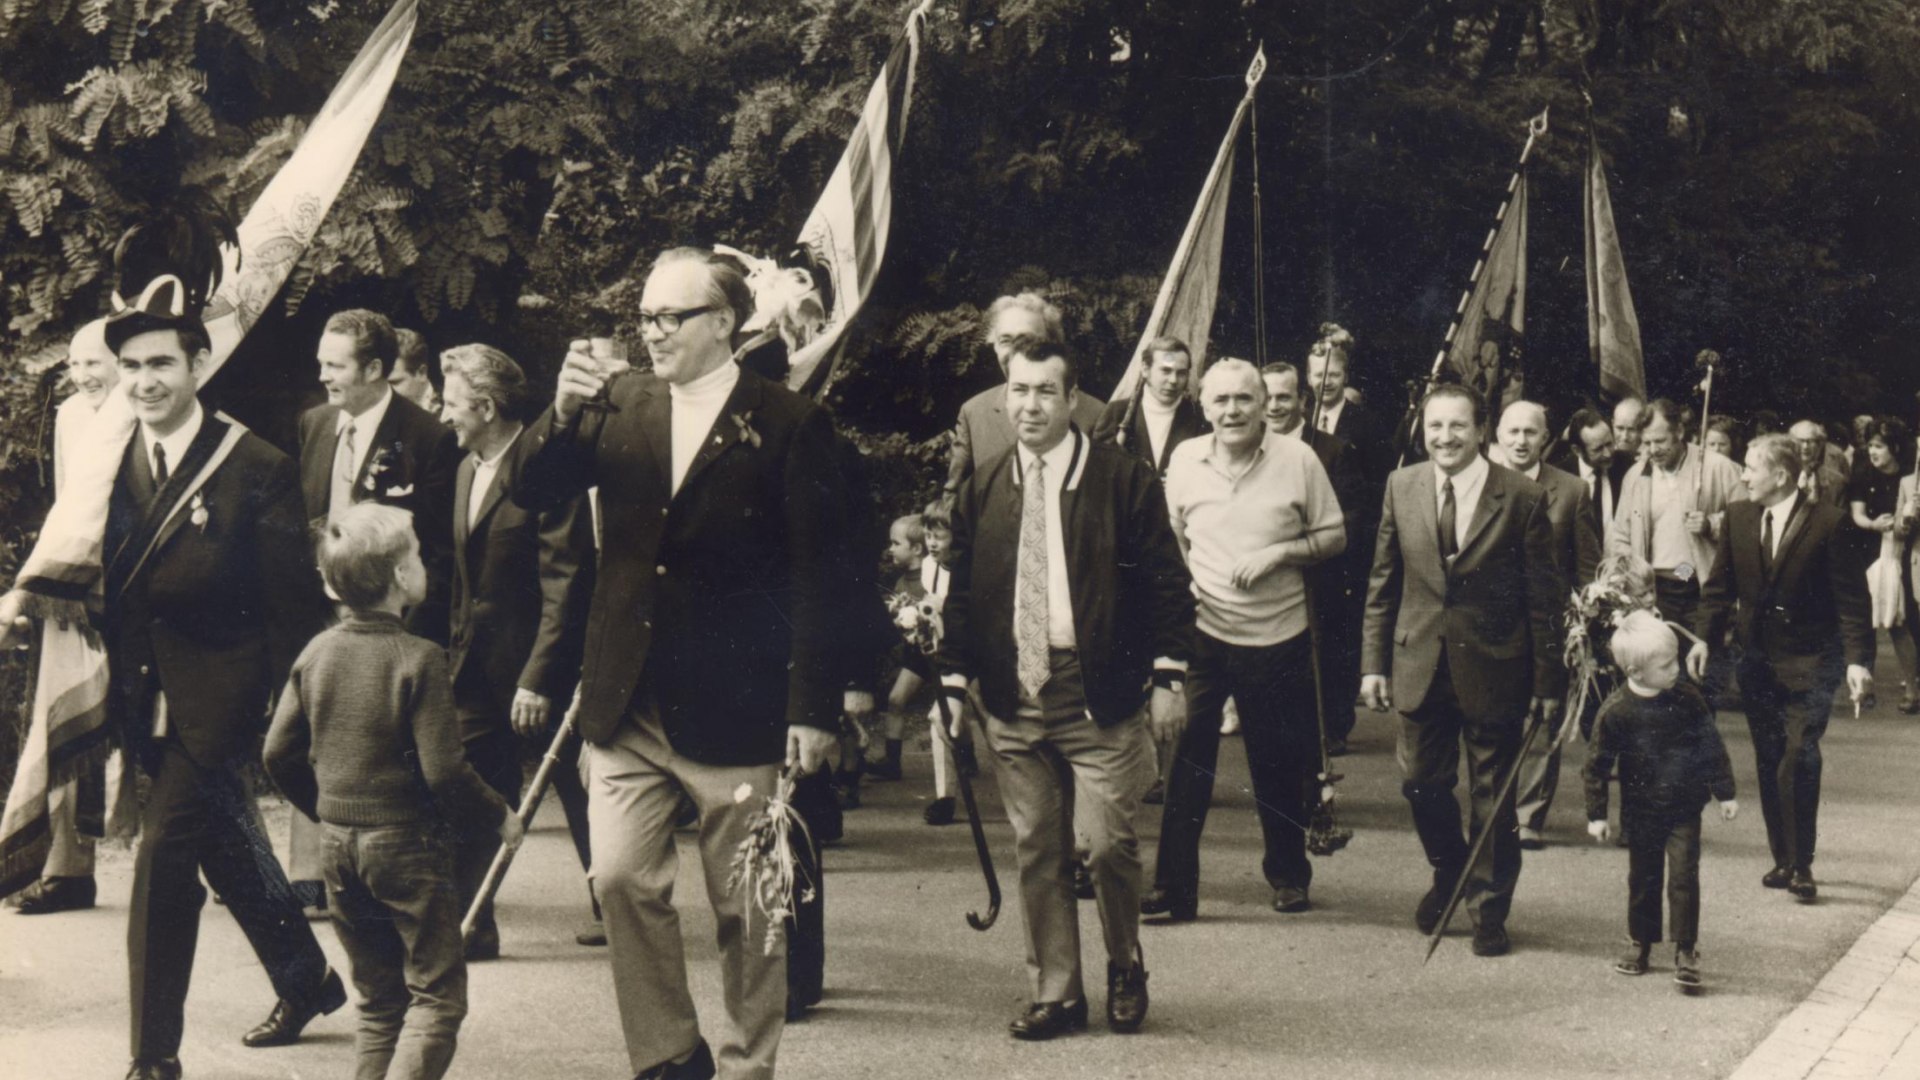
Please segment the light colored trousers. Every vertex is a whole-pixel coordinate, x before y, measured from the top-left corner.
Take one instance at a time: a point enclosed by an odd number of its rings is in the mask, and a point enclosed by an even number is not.
[[[698,842],[708,898],[715,915],[726,1012],[714,1043],[720,1080],[771,1080],[784,1023],[787,990],[784,930],[776,922],[770,946],[766,921],[756,913],[748,919],[746,889],[730,893],[727,884],[734,853],[748,831],[747,823],[773,789],[780,766],[727,767],[699,764],[674,752],[652,710],[635,707],[622,722],[611,743],[585,746],[582,767],[587,788],[593,888],[600,901],[612,956],[615,990],[631,1066],[636,1072],[688,1053],[701,1034],[687,980],[681,930],[672,897],[678,863],[674,833],[675,810],[682,790],[696,803],[700,816]],[[752,796],[736,802],[735,789],[751,784]]]
[[[1015,829],[1021,906],[1027,937],[1027,961],[1033,1002],[1084,1001],[1078,908],[1073,891],[1075,848],[1084,844],[1109,961],[1124,965],[1134,962],[1138,948],[1142,869],[1135,823],[1140,801],[1156,777],[1155,753],[1143,714],[1103,730],[1084,714],[1046,725],[1034,720],[1003,721],[988,717],[986,734],[999,766],[998,776],[1005,808]]]
[[[91,877],[94,873],[94,839],[79,833],[77,823],[78,781],[69,781],[54,787],[48,792],[51,840],[51,846],[42,875],[46,877]]]

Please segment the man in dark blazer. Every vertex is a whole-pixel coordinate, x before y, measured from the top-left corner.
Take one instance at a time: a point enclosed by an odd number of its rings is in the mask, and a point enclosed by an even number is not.
[[[1542,462],[1550,428],[1546,408],[1536,403],[1516,400],[1503,411],[1496,439],[1507,466],[1543,487],[1557,566],[1569,589],[1578,588],[1594,578],[1601,542],[1585,486],[1576,476]],[[1534,851],[1544,846],[1543,830],[1558,783],[1561,762],[1556,740],[1565,716],[1557,714],[1522,754],[1515,798],[1521,848]],[[1564,646],[1564,633],[1556,619],[1555,654]]]
[[[282,685],[294,659],[324,620],[292,461],[232,420],[205,412],[195,397],[195,373],[206,360],[209,340],[197,319],[147,315],[135,308],[109,325],[108,338],[140,424],[125,453],[110,501],[105,536],[109,708],[130,754],[151,776],[138,845],[128,929],[134,1079],[178,1078],[185,1005],[207,879],[246,934],[280,998],[269,1019],[242,1039],[249,1047],[290,1044],[314,1016],[337,1009],[346,999],[276,862],[253,855],[262,838],[240,766],[256,750],[271,696]]]
[[[1163,336],[1150,341],[1144,352],[1146,367],[1143,377],[1131,396],[1107,403],[1091,434],[1096,442],[1119,445],[1142,459],[1163,479],[1174,447],[1208,430],[1198,404],[1188,394],[1192,371],[1192,359],[1187,345],[1177,337]]]
[[[700,1034],[687,984],[679,926],[673,907],[675,810],[682,791],[696,804],[707,895],[715,908],[728,1013],[718,1057],[728,1077],[770,1078],[783,1026],[787,988],[779,925],[747,920],[747,891],[727,886],[733,854],[773,789],[783,761],[811,773],[834,746],[847,664],[836,639],[849,557],[842,547],[848,505],[829,416],[809,400],[737,367],[731,360],[731,338],[754,304],[738,264],[700,249],[679,248],[660,255],[646,283],[638,315],[654,370],[608,381],[582,341],[566,357],[553,406],[528,428],[525,452],[515,455],[511,498],[529,510],[550,514],[597,485],[605,540],[587,625],[579,720],[585,740],[595,892],[603,909],[629,1060],[641,1078],[702,1078],[714,1075],[714,1054]]]
[[[552,512],[535,514],[506,498],[507,458],[521,445],[527,389],[524,373],[508,355],[486,345],[465,345],[447,351],[442,357],[444,417],[465,452],[454,484],[450,673],[466,759],[510,805],[518,805],[521,791],[521,736],[539,740],[543,749],[569,704],[580,668],[587,602],[595,579],[592,518],[584,497],[568,501]],[[464,829],[455,854],[455,873],[463,910],[472,905],[500,843],[497,829]],[[495,958],[500,950],[491,902],[484,909],[466,949],[468,960]],[[559,767],[553,775],[565,809],[585,803],[577,769]],[[590,864],[587,822],[570,811],[569,824],[585,870]]]
[[[1265,421],[1269,431],[1302,439],[1312,448],[1327,473],[1341,510],[1347,536],[1365,536],[1364,558],[1356,562],[1351,550],[1305,568],[1315,612],[1327,751],[1334,756],[1345,754],[1357,714],[1347,692],[1359,679],[1358,611],[1364,602],[1365,569],[1358,572],[1361,590],[1353,592],[1357,565],[1371,568],[1372,541],[1379,503],[1378,493],[1369,495],[1357,454],[1338,436],[1313,426],[1306,418],[1313,410],[1313,393],[1302,386],[1299,368],[1290,362],[1274,360],[1261,369],[1266,392]]]
[[[1619,503],[1625,476],[1634,463],[1629,456],[1615,453],[1613,430],[1604,416],[1590,408],[1581,408],[1572,415],[1567,426],[1567,437],[1548,459],[1548,464],[1575,476],[1587,490],[1589,516],[1602,544],[1612,526]]]
[[[1014,427],[1005,410],[1005,386],[998,384],[971,397],[960,409],[950,451],[949,475],[944,490],[949,494],[956,493],[975,468],[1010,450],[1015,443]],[[1009,344],[1019,337],[1031,337],[1057,343],[1064,339],[1060,311],[1038,294],[1025,292],[996,298],[985,315],[986,343],[992,350],[1003,376],[1007,368]],[[1080,395],[1075,402],[1072,419],[1083,431],[1090,432],[1101,422],[1102,405],[1090,395]]]
[[[408,631],[444,645],[448,640],[448,593],[450,574],[452,486],[460,454],[453,434],[436,417],[393,391],[387,381],[398,353],[397,334],[387,317],[365,309],[348,309],[330,316],[316,350],[319,380],[329,401],[306,411],[300,418],[300,473],[307,520],[314,525],[352,504],[369,500],[411,511],[428,577],[428,599],[407,614]],[[288,874],[305,907],[324,908],[320,853],[321,827],[301,814],[294,814],[289,829]]]
[[[1544,488],[1479,456],[1485,421],[1481,398],[1469,387],[1448,383],[1431,389],[1420,408],[1428,460],[1396,471],[1387,485],[1366,612],[1361,697],[1376,711],[1401,713],[1399,758],[1403,765],[1405,794],[1434,877],[1417,908],[1415,921],[1424,934],[1436,926],[1455,882],[1466,874],[1465,903],[1475,925],[1473,951],[1480,956],[1500,956],[1511,948],[1505,925],[1521,862],[1512,797],[1495,804],[1494,794],[1517,759],[1528,718],[1551,719],[1567,684],[1553,626],[1567,596],[1555,556]],[[1470,833],[1463,836],[1455,785],[1464,748],[1472,790]],[[1466,864],[1473,837],[1490,828],[1492,835],[1477,861]]]
[[[1856,701],[1869,692],[1876,645],[1864,577],[1850,567],[1839,535],[1845,513],[1796,487],[1802,472],[1800,448],[1785,434],[1758,436],[1747,449],[1743,479],[1752,500],[1731,503],[1719,539],[1719,554],[1703,588],[1694,628],[1701,641],[1689,653],[1686,666],[1696,679],[1705,678],[1709,642],[1721,642],[1730,620],[1740,652],[1738,676],[1755,750],[1762,809],[1774,866],[1761,880],[1767,888],[1785,888],[1802,901],[1818,895],[1812,871],[1822,770],[1820,743],[1842,678]]]
[[[1161,489],[1151,468],[1136,457],[1094,442],[1072,423],[1077,380],[1070,358],[1057,344],[1020,338],[1010,348],[1006,411],[1015,421],[1018,445],[974,472],[955,502],[951,556],[953,582],[944,611],[945,635],[937,659],[944,694],[957,711],[970,677],[977,677],[1006,807],[1016,836],[1032,995],[1029,1006],[1009,1027],[1016,1039],[1043,1040],[1086,1026],[1088,1007],[1081,976],[1078,912],[1067,875],[1074,856],[1066,815],[1083,832],[1107,949],[1107,1020],[1113,1031],[1136,1031],[1147,1014],[1146,971],[1137,938],[1143,876],[1133,818],[1155,773],[1148,726],[1161,741],[1174,741],[1185,715],[1180,691],[1190,650],[1195,606]]]

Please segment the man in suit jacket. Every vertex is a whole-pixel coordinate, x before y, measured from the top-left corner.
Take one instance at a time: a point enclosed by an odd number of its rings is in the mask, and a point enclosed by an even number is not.
[[[1696,679],[1705,677],[1709,643],[1721,642],[1730,620],[1741,652],[1738,676],[1755,750],[1762,808],[1774,865],[1761,882],[1809,901],[1818,894],[1811,867],[1814,858],[1822,768],[1820,744],[1842,676],[1856,701],[1869,692],[1876,645],[1864,578],[1850,565],[1838,534],[1845,514],[1797,489],[1803,461],[1794,440],[1778,433],[1757,437],[1747,449],[1744,480],[1753,500],[1733,504],[1719,539],[1719,555],[1704,590],[1694,627],[1701,640],[1689,653],[1686,664]]]
[[[1162,336],[1149,343],[1145,351],[1146,368],[1142,379],[1132,395],[1108,403],[1091,432],[1095,441],[1122,446],[1139,457],[1164,478],[1173,449],[1181,443],[1208,430],[1199,406],[1188,394],[1193,362],[1187,345],[1176,337]]]
[[[1483,404],[1473,389],[1448,383],[1431,389],[1420,410],[1429,460],[1394,472],[1386,491],[1366,614],[1361,695],[1376,712],[1397,709],[1402,717],[1399,752],[1414,823],[1434,874],[1431,887],[1417,906],[1416,923],[1424,933],[1436,927],[1455,881],[1466,874],[1465,905],[1475,924],[1474,953],[1498,956],[1510,949],[1505,924],[1521,862],[1512,797],[1496,804],[1493,796],[1516,761],[1527,719],[1554,717],[1567,682],[1552,623],[1566,604],[1544,489],[1509,469],[1488,463],[1478,452],[1484,428]],[[1471,840],[1462,834],[1455,785],[1463,746],[1470,776],[1472,834],[1493,830],[1478,860],[1467,866]]]
[[[1318,627],[1321,686],[1328,752],[1336,756],[1344,754],[1357,717],[1345,688],[1357,685],[1359,674],[1358,606],[1354,604],[1350,590],[1355,565],[1350,546],[1338,556],[1305,568]],[[1328,476],[1341,510],[1346,536],[1368,536],[1365,566],[1371,566],[1371,541],[1379,502],[1378,495],[1369,497],[1358,459],[1344,440],[1307,422],[1306,415],[1312,411],[1312,392],[1302,388],[1299,369],[1290,362],[1274,361],[1262,368],[1262,380],[1267,393],[1265,420],[1269,432],[1302,439],[1314,450]]]
[[[1616,517],[1625,476],[1634,463],[1628,456],[1616,453],[1611,425],[1595,409],[1583,408],[1573,414],[1567,426],[1568,438],[1549,459],[1549,465],[1576,476],[1587,490],[1589,519],[1603,545]]]
[[[108,326],[125,390],[140,421],[112,490],[105,537],[109,706],[130,754],[152,777],[138,844],[128,930],[131,975],[133,1078],[178,1078],[185,1005],[207,879],[243,929],[281,998],[268,1020],[243,1038],[250,1047],[292,1043],[312,1018],[345,1003],[344,986],[331,971],[276,862],[253,857],[264,842],[240,767],[257,746],[270,698],[325,615],[312,570],[295,468],[284,455],[228,418],[207,414],[196,399],[195,373],[207,358],[207,337],[197,318],[159,318],[134,309]]]
[[[981,391],[962,405],[952,443],[948,478],[944,490],[950,495],[955,493],[977,467],[1010,450],[1016,441],[1013,425],[1005,410],[1006,388],[1002,385]],[[1019,337],[1032,337],[1055,343],[1063,341],[1061,314],[1055,306],[1031,291],[997,298],[985,313],[986,343],[993,351],[1002,374],[1006,373],[1010,344]],[[1071,420],[1085,432],[1092,432],[1101,421],[1102,407],[1093,396],[1081,394],[1076,397]]]
[[[1818,502],[1843,509],[1848,507],[1846,491],[1848,477],[1844,457],[1829,453],[1830,446],[1825,428],[1814,419],[1801,419],[1790,426],[1789,433],[1797,445],[1804,465],[1796,482],[1798,487]]]
[[[519,803],[521,784],[520,736],[548,741],[569,703],[580,667],[586,610],[594,579],[593,522],[584,497],[568,501],[552,512],[535,514],[507,500],[505,459],[522,443],[526,377],[508,355],[483,344],[452,348],[442,357],[445,419],[466,454],[458,467],[454,489],[450,670],[465,756],[482,778],[512,806]],[[455,854],[455,876],[464,910],[473,903],[500,843],[496,828],[465,829]],[[583,793],[576,769],[560,768],[553,773],[584,870],[591,866]],[[490,902],[484,909],[466,950],[469,961],[499,955],[499,937]]]
[[[1166,502],[1152,470],[1140,459],[1094,442],[1071,422],[1077,383],[1072,361],[1057,344],[1022,338],[1010,350],[1006,408],[1017,423],[1018,445],[975,471],[955,502],[951,547],[952,585],[944,610],[945,636],[938,657],[942,689],[959,716],[969,676],[977,676],[1007,810],[1015,828],[1032,997],[1009,1031],[1017,1038],[1038,1041],[1086,1026],[1088,1009],[1081,974],[1078,913],[1066,873],[1074,855],[1063,817],[1069,807],[1084,835],[1107,951],[1107,1021],[1113,1031],[1137,1031],[1147,1012],[1146,970],[1137,942],[1142,869],[1133,819],[1155,772],[1147,730],[1169,742],[1184,719],[1181,691],[1195,617],[1189,578],[1171,530]]]
[[[428,579],[428,599],[408,613],[407,630],[444,645],[448,639],[448,593],[450,573],[452,486],[460,454],[453,434],[436,417],[393,391],[388,382],[398,351],[397,334],[386,316],[363,309],[348,309],[330,316],[316,350],[319,377],[329,401],[306,411],[300,418],[300,470],[307,520],[317,524],[354,503],[369,500],[411,511]],[[288,874],[307,908],[325,908],[321,876],[321,826],[296,813],[289,828]]]
[[[1714,569],[1716,546],[1728,504],[1746,497],[1739,467],[1722,456],[1685,443],[1681,409],[1670,400],[1658,399],[1646,404],[1638,433],[1644,458],[1628,470],[1612,530],[1607,537],[1607,554],[1636,554],[1654,568],[1658,607],[1664,619],[1691,626],[1703,581]]]
[[[714,1076],[714,1058],[696,1023],[673,906],[675,808],[683,791],[697,805],[703,868],[718,927],[728,1017],[718,1065],[726,1078],[771,1078],[784,1019],[786,980],[778,927],[747,923],[746,892],[726,885],[734,852],[774,788],[783,761],[811,773],[835,745],[846,663],[836,639],[849,556],[840,548],[848,510],[829,417],[812,402],[733,364],[730,339],[754,303],[738,264],[700,249],[679,248],[660,255],[644,287],[639,314],[654,371],[618,378],[601,408],[587,408],[608,384],[582,341],[567,355],[553,406],[528,429],[525,452],[515,456],[510,496],[529,511],[553,513],[597,484],[606,540],[588,617],[579,719],[585,741],[594,879],[612,949],[615,990],[631,1065],[644,1078]]]
[[[1577,477],[1541,461],[1549,431],[1546,409],[1534,402],[1518,401],[1506,407],[1499,424],[1498,439],[1508,467],[1543,487],[1557,568],[1569,589],[1580,587],[1593,578],[1599,555],[1600,541],[1585,487]],[[1544,846],[1543,830],[1557,786],[1561,761],[1556,737],[1566,717],[1558,713],[1551,717],[1549,727],[1527,746],[1520,761],[1516,793],[1516,811],[1519,824],[1519,845],[1532,851]],[[1559,655],[1565,641],[1556,618],[1555,655]]]

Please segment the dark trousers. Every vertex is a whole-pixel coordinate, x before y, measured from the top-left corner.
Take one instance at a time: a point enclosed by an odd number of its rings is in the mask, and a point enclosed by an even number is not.
[[[445,1074],[455,1053],[457,1033],[467,1011],[467,980],[460,929],[464,912],[453,883],[453,843],[439,825],[418,824],[362,828],[324,825],[323,869],[334,926],[349,959],[351,975],[360,1000],[355,1080],[437,1080]]]
[[[1443,653],[1426,700],[1403,721],[1397,755],[1404,775],[1403,790],[1433,875],[1433,886],[1445,895],[1466,869],[1464,904],[1476,925],[1504,925],[1521,865],[1514,800],[1511,795],[1496,805],[1495,795],[1508,770],[1514,766],[1524,730],[1521,718],[1468,717],[1462,712]],[[1463,835],[1460,808],[1455,791],[1463,748],[1466,756],[1470,788],[1470,831]],[[1472,839],[1489,827],[1493,834],[1472,867],[1465,866]]]
[[[264,834],[241,776],[232,765],[205,767],[195,763],[177,743],[166,741],[152,747],[145,762],[153,780],[141,824],[128,926],[132,1054],[137,1060],[177,1057],[183,1033],[184,1007],[196,950],[200,911],[207,895],[199,880],[203,873],[242,929],[280,998],[301,1005],[319,988],[328,965]]]
[[[1348,739],[1357,721],[1355,701],[1360,680],[1360,652],[1368,578],[1371,568],[1373,542],[1371,536],[1351,538],[1347,554],[1312,569],[1316,572],[1314,600],[1320,638],[1321,668],[1328,738],[1339,740]],[[1364,543],[1365,558],[1355,556],[1355,543]]]
[[[1189,894],[1197,891],[1200,873],[1199,848],[1215,785],[1222,709],[1229,696],[1237,702],[1264,845],[1263,871],[1270,887],[1309,887],[1313,869],[1305,849],[1305,826],[1312,812],[1307,798],[1319,761],[1317,722],[1313,710],[1312,653],[1306,634],[1272,646],[1236,646],[1196,631],[1194,655],[1187,678],[1188,721],[1169,770],[1154,883],[1163,890]]]
[[[1695,624],[1695,617],[1700,601],[1700,584],[1697,578],[1685,581],[1667,576],[1656,577],[1656,608],[1662,619],[1691,629]],[[1732,670],[1729,650],[1725,648],[1723,642],[1709,642],[1709,661],[1705,679],[1699,686],[1711,707],[1718,709],[1729,687]],[[1678,634],[1680,654],[1683,659],[1692,645],[1691,639]]]
[[[1701,845],[1701,822],[1698,815],[1678,823],[1630,818],[1624,821],[1629,855],[1628,887],[1629,897],[1628,928],[1634,943],[1648,946],[1661,941],[1663,876],[1671,940],[1680,948],[1692,949],[1697,942],[1700,910],[1699,868]]]
[[[1775,866],[1809,871],[1814,859],[1822,770],[1820,740],[1826,728],[1840,679],[1841,666],[1838,660],[1822,666],[1803,687],[1785,686],[1756,649],[1748,654],[1755,659],[1741,667],[1739,676],[1749,729],[1753,741],[1762,812]]]
[[[501,727],[466,736],[463,745],[465,758],[485,782],[502,796],[510,808],[517,808],[520,800],[522,773],[518,741],[512,730],[503,723]],[[454,852],[454,875],[463,916],[478,895],[500,845],[497,829],[472,822],[454,822],[456,841]],[[493,903],[490,898],[475,921],[474,941],[497,941],[498,932]]]
[[[808,836],[794,836],[795,890],[791,905],[793,914],[787,924],[787,979],[790,997],[810,1006],[823,996],[825,952],[824,929],[824,885],[819,837],[833,834],[829,819],[841,814],[832,791],[830,771],[824,767],[796,782],[792,798],[794,806],[808,826]]]

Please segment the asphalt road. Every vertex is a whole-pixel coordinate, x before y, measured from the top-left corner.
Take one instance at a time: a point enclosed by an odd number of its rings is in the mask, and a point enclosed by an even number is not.
[[[1702,996],[1679,996],[1662,953],[1653,976],[1629,980],[1608,971],[1624,940],[1625,852],[1585,838],[1574,750],[1551,823],[1552,848],[1527,855],[1510,923],[1515,951],[1503,959],[1476,959],[1456,932],[1426,966],[1411,914],[1427,878],[1393,767],[1390,724],[1364,718],[1341,790],[1341,821],[1357,830],[1351,846],[1318,864],[1310,914],[1270,913],[1240,741],[1228,739],[1204,856],[1201,920],[1143,931],[1153,1006],[1144,1032],[1128,1038],[1094,1031],[1042,1045],[1014,1043],[1003,1031],[1027,993],[1010,830],[989,781],[981,791],[1008,905],[998,926],[982,935],[963,921],[985,899],[966,827],[921,824],[930,758],[909,753],[907,782],[869,786],[867,807],[849,814],[847,840],[828,852],[829,939],[828,998],[806,1023],[790,1027],[780,1053],[781,1076],[803,1078],[1179,1077],[1276,1075],[1449,1078],[1720,1077],[1729,1072],[1920,872],[1920,719],[1896,714],[1889,703],[1858,721],[1837,715],[1827,738],[1818,903],[1804,906],[1757,883],[1769,865],[1743,718],[1721,718],[1741,789],[1740,819],[1705,824]],[[501,896],[505,959],[476,966],[454,1077],[627,1078],[605,953],[572,943],[584,913],[581,877],[555,806],[547,806]],[[0,1078],[118,1078],[126,1069],[125,911],[131,860],[114,852],[103,862],[99,910],[49,917],[0,916]],[[273,1005],[269,984],[230,918],[211,905],[204,916],[182,1059],[195,1080],[269,1080],[350,1075],[353,1022],[346,1010],[316,1022],[298,1047],[247,1051],[237,1039]],[[705,1017],[719,1010],[718,978],[696,851],[683,844],[680,894],[695,996]],[[1097,920],[1083,904],[1083,933],[1096,1018],[1105,998]],[[330,928],[315,924],[329,956],[344,961]],[[1142,822],[1151,852],[1158,811]]]

